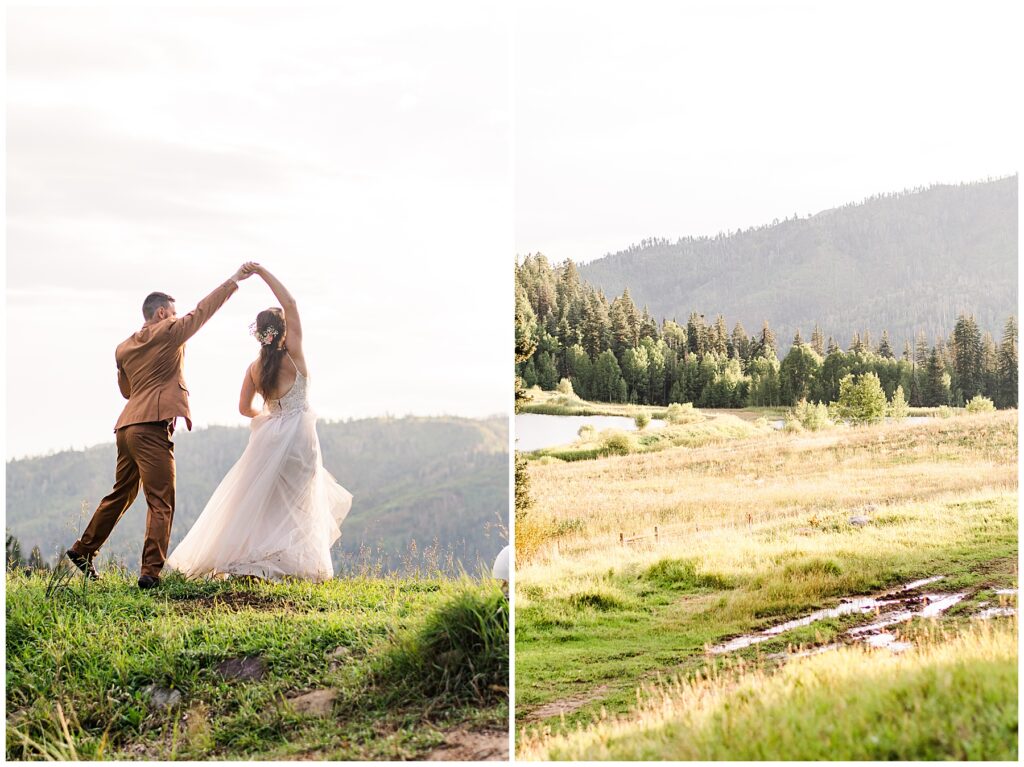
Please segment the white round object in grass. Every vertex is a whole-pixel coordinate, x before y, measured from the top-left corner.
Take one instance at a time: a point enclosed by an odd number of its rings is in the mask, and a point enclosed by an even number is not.
[[[492,576],[497,579],[509,581],[510,563],[510,553],[509,546],[505,546],[498,554],[492,568]]]

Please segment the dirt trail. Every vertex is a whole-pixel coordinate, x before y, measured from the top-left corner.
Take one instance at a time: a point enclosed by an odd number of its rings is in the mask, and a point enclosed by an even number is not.
[[[608,685],[602,685],[588,691],[564,698],[545,704],[534,710],[526,713],[522,721],[527,722],[538,721],[552,717],[571,713],[601,698],[609,689]]]
[[[509,732],[491,730],[477,731],[462,729],[456,729],[446,734],[445,743],[429,752],[425,757],[424,761],[509,761]]]

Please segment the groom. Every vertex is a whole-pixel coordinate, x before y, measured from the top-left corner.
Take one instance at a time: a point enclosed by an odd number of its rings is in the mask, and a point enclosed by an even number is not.
[[[143,303],[143,327],[118,346],[115,354],[120,392],[128,401],[115,426],[117,459],[113,491],[101,501],[81,538],[65,554],[91,580],[99,577],[92,560],[136,497],[141,483],[149,507],[138,587],[149,590],[160,583],[159,576],[167,554],[175,502],[175,464],[171,439],[176,419],[183,416],[189,431],[192,427],[188,402],[188,393],[183,376],[184,346],[238,288],[238,283],[254,273],[255,264],[247,263],[200,302],[193,311],[181,317],[176,314],[174,298],[164,293],[151,293]]]

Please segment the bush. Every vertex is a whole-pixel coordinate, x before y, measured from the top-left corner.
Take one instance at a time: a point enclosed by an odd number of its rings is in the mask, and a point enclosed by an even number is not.
[[[802,398],[786,416],[784,428],[789,431],[799,431],[805,429],[812,431],[816,431],[833,426],[827,406],[823,403],[812,404]],[[796,423],[801,429],[790,427],[792,422]]]
[[[888,403],[879,379],[875,373],[869,372],[855,378],[849,373],[840,381],[840,392],[839,399],[835,404],[835,411],[840,418],[847,419],[853,423],[873,423],[879,421],[884,417]]]
[[[671,403],[666,410],[665,419],[668,423],[675,424],[682,424],[704,420],[704,417],[693,407],[692,403]]]
[[[731,584],[724,578],[715,574],[700,572],[694,560],[682,559],[663,559],[648,567],[643,574],[643,578],[662,587],[683,590],[706,588],[729,588]]]
[[[437,699],[485,704],[502,698],[506,694],[494,688],[507,689],[509,684],[509,601],[496,582],[473,583],[467,580],[460,592],[428,616],[420,628],[401,638],[385,656],[377,677],[394,685],[398,697],[422,694]]]
[[[898,385],[894,393],[893,397],[888,406],[888,415],[894,419],[903,419],[909,415],[909,406],[905,399],[902,385]]]
[[[946,405],[943,405],[938,407],[936,412],[936,416],[940,418],[952,418],[955,414],[954,410],[950,407]]]
[[[575,397],[575,393],[570,380],[566,378],[562,378],[559,382],[556,388],[557,392],[564,395]]]
[[[649,425],[651,418],[648,412],[644,411],[639,411],[634,417],[634,422],[638,430],[642,431],[644,429]]]
[[[979,394],[974,397],[967,403],[965,408],[967,412],[971,413],[990,412],[994,411],[995,407],[993,401]]]
[[[577,433],[579,440],[585,442],[590,440],[594,437],[595,429],[591,424],[584,424],[579,429]]]
[[[602,433],[601,453],[605,455],[624,455],[628,454],[632,451],[633,443],[629,435],[624,432],[617,430],[609,430]]]

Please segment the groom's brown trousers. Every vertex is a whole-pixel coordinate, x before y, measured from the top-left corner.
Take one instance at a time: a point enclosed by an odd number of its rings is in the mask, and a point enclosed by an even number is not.
[[[71,548],[74,552],[87,557],[93,557],[109,537],[114,527],[137,497],[141,481],[148,506],[146,533],[141,564],[141,574],[158,577],[167,555],[175,502],[175,464],[172,441],[173,421],[134,424],[120,428],[116,433],[117,463],[113,490],[101,501],[81,538]]]

